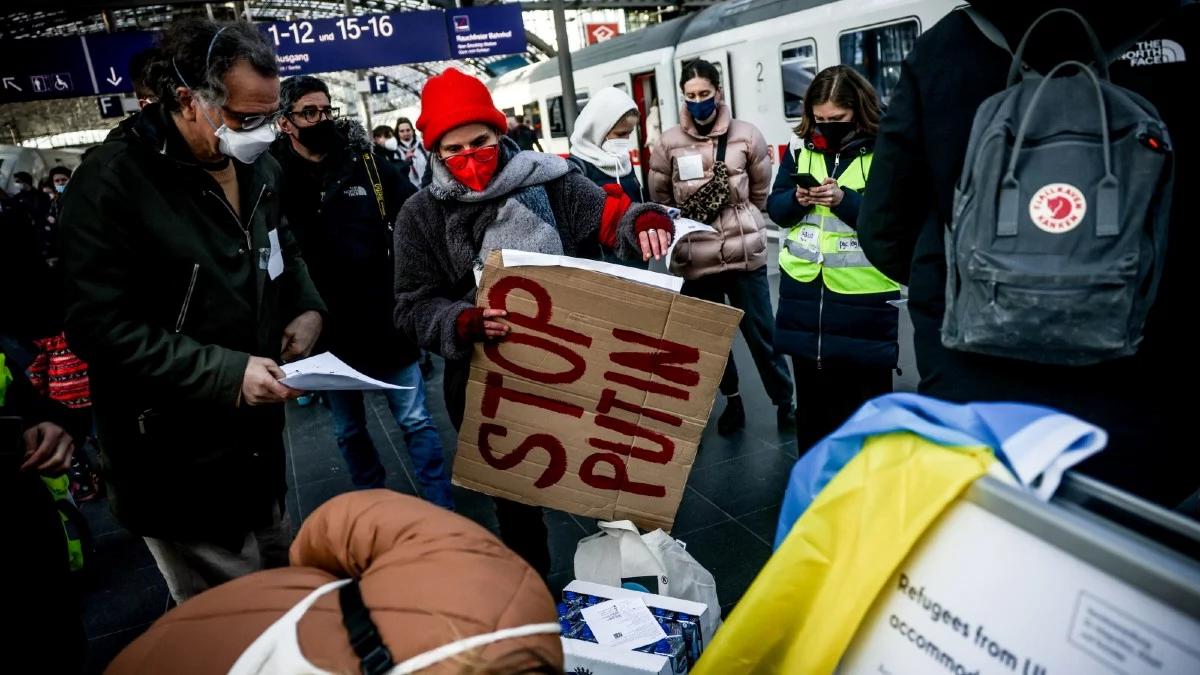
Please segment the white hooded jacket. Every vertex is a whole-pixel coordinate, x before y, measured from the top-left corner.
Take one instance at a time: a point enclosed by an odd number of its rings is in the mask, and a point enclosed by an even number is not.
[[[596,167],[608,175],[618,178],[629,174],[633,169],[629,153],[614,154],[602,149],[605,138],[622,118],[630,112],[637,112],[636,103],[628,94],[614,87],[607,87],[596,92],[590,99],[577,118],[570,140],[570,154]]]

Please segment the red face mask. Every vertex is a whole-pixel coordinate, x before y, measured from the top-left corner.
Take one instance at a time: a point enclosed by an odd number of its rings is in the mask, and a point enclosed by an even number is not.
[[[498,167],[499,145],[478,148],[448,157],[443,160],[447,168],[454,178],[465,186],[474,191],[482,191],[490,182]]]

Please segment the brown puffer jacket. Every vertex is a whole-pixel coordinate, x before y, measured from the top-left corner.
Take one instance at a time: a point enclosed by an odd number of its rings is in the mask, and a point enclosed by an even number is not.
[[[666,131],[651,153],[649,186],[652,201],[678,206],[712,178],[718,137],[728,132],[725,162],[729,173],[730,194],[728,202],[712,225],[719,232],[694,234],[677,245],[670,270],[690,280],[728,270],[753,271],[766,264],[766,234],[763,213],[771,186],[771,159],[765,139],[757,128],[748,123],[732,119],[729,106],[721,103],[715,124],[707,136],[700,135],[686,107],[680,111],[680,125]],[[677,159],[695,153],[703,158],[704,178],[684,181],[679,179]]]
[[[170,673],[175,675],[224,674],[259,635],[313,590],[338,578],[359,577],[363,601],[396,663],[457,640],[510,627],[557,621],[554,600],[537,573],[486,530],[465,518],[415,498],[384,490],[349,493],[330,500],[307,519],[290,551],[291,567],[260,572],[218,586],[173,609],[118,655],[106,672],[111,674]],[[421,671],[427,673],[485,672],[489,673],[562,672],[563,655],[558,635],[547,634],[502,640]],[[297,632],[303,654],[314,666],[338,673],[356,673],[361,671],[343,624],[337,591],[322,596],[300,621]]]

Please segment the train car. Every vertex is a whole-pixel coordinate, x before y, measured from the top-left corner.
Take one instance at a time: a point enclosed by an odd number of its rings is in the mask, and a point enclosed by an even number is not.
[[[628,92],[637,103],[642,120],[639,136],[642,147],[634,156],[635,163],[641,166],[648,155],[645,139],[655,137],[654,132],[678,124],[678,104],[675,93],[674,49],[693,15],[666,22],[589,47],[572,54],[577,104],[581,107],[586,104],[589,92],[608,86],[615,86]],[[503,75],[489,82],[496,104],[508,113],[521,114],[539,133],[544,151],[565,155],[569,152],[563,106],[557,59],[550,59]],[[647,120],[659,120],[658,129],[652,130],[647,127]]]
[[[677,78],[683,62],[700,57],[715,63],[722,73],[724,94],[736,117],[756,125],[779,153],[786,148],[802,113],[805,90],[818,70],[837,64],[851,65],[867,76],[886,103],[899,77],[901,63],[921,33],[962,3],[951,0],[731,0],[710,7],[694,15],[676,19],[572,53],[577,99],[582,107],[589,91],[612,84],[631,93],[642,111],[641,149],[634,157],[644,166],[648,139],[652,142],[658,133],[677,124],[680,101]],[[499,106],[536,119],[544,150],[565,155],[568,151],[556,58],[508,73],[488,83]]]

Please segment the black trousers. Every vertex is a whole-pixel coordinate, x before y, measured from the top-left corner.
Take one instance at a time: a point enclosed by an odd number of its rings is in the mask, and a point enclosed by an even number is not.
[[[796,430],[799,453],[801,457],[821,439],[838,428],[866,401],[893,391],[892,369],[823,363],[819,369],[816,362],[808,359],[791,357],[796,386]]]
[[[683,283],[682,294],[723,304],[728,297],[729,304],[745,312],[739,326],[754,361],[767,394],[776,406],[788,402],[791,396],[792,385],[784,357],[774,352],[774,314],[771,307],[766,266],[750,272],[736,271],[721,272]],[[739,378],[734,356],[731,350],[720,385],[720,392],[727,396],[739,393]]]
[[[550,574],[551,562],[548,541],[548,531],[543,518],[543,511],[541,507],[523,504],[494,496],[501,541],[519,555],[544,578]],[[446,359],[443,383],[443,397],[449,416],[456,430],[460,429],[464,416],[466,391],[470,370],[470,359],[454,360]]]
[[[0,641],[7,667],[13,672],[82,673],[87,651],[87,641],[82,620],[78,594],[69,569],[63,525],[50,493],[35,473],[16,473],[14,466],[0,465],[0,514],[4,514],[6,547],[9,552],[0,563],[0,577],[8,581],[4,606],[12,619]],[[0,454],[0,460],[8,460],[12,455]]]
[[[1104,428],[1109,435],[1107,448],[1072,469],[1171,510],[1200,489],[1200,453],[1195,452],[1186,440],[1193,432],[1195,413],[1191,397],[1177,392],[1187,391],[1195,367],[1190,347],[1178,348],[1173,344],[1143,350],[1135,357],[1084,367],[1052,366],[948,350],[940,344],[941,313],[910,305],[918,368],[921,374],[919,393],[957,403],[977,401],[1020,401],[1054,408]],[[1176,385],[1163,384],[1168,380],[1176,381]]]

